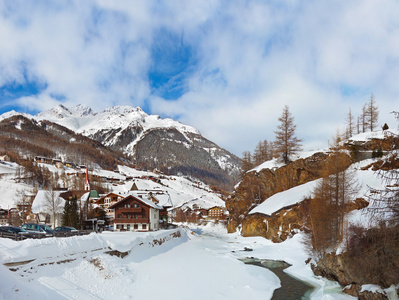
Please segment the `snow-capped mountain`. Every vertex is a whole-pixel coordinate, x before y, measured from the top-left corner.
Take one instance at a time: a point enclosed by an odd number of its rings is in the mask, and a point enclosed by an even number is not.
[[[134,146],[148,131],[156,129],[176,129],[183,134],[187,133],[200,134],[195,128],[180,123],[171,119],[162,119],[156,115],[147,115],[140,107],[134,108],[130,106],[116,106],[108,108],[99,113],[93,112],[91,108],[80,105],[72,108],[68,108],[62,105],[58,106],[50,110],[38,114],[33,117],[38,121],[47,120],[57,123],[70,129],[77,133],[93,138],[101,142],[103,145],[111,147],[129,154],[134,150]],[[119,147],[120,140],[125,138],[128,133],[128,143],[124,142],[123,147]]]
[[[226,188],[231,188],[239,171],[240,159],[234,155],[203,137],[198,130],[191,126],[186,125],[168,118],[164,119],[156,115],[149,115],[141,109],[128,106],[116,106],[108,108],[101,112],[94,112],[90,107],[79,105],[71,108],[59,105],[52,109],[38,114],[34,116],[12,112],[7,113],[0,116],[0,121],[12,116],[21,115],[42,124],[49,121],[62,126],[76,133],[87,137],[114,151],[120,152],[126,155],[132,163],[150,169],[157,168],[172,174],[188,175]]]

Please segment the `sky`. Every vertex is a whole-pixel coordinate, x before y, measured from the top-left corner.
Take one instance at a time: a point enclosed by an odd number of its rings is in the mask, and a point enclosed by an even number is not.
[[[0,114],[12,110],[34,114],[61,104],[66,106],[87,105],[97,112],[114,105],[129,105],[142,108],[145,112],[171,118],[195,127],[207,138],[240,157],[244,150],[252,151],[260,140],[273,141],[283,107],[288,106],[297,127],[296,136],[302,139],[304,150],[314,150],[327,146],[328,140],[344,127],[349,109],[356,118],[373,92],[379,111],[379,125],[386,123],[392,128],[398,125],[390,111],[399,111],[399,2],[395,0],[340,0],[326,1],[272,0],[266,1],[192,0],[144,1],[106,0],[86,0],[32,1],[0,0]]]

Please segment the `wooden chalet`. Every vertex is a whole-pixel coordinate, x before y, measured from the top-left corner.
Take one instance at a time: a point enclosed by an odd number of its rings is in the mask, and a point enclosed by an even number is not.
[[[131,195],[129,195],[120,201],[108,207],[110,209],[114,210],[115,217],[114,220],[114,231],[154,231],[159,229],[159,211],[163,209],[163,208],[152,201]]]
[[[7,225],[9,221],[10,215],[9,216],[9,211],[5,209],[1,209],[0,207],[0,226],[5,225]]]
[[[225,212],[226,211],[225,208],[216,206],[211,208],[208,211],[208,217],[214,219],[220,219],[218,220],[226,219]]]
[[[124,198],[124,197],[119,194],[111,192],[107,194],[94,202],[96,204],[103,209],[106,213],[106,219],[107,217],[109,223],[112,224],[112,220],[113,220],[115,215],[114,213],[114,209],[110,209],[110,206],[116,203]]]

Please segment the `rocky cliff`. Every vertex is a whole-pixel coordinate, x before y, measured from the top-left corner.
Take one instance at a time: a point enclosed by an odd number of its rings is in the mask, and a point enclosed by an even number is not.
[[[304,159],[299,159],[274,170],[266,168],[258,172],[252,171],[247,173],[232,195],[226,202],[226,206],[230,214],[230,219],[228,225],[228,232],[234,232],[238,226],[242,226],[242,234],[246,236],[253,236],[257,235],[264,236],[273,240],[278,241],[284,240],[290,233],[292,229],[301,227],[302,221],[302,204],[294,208],[286,208],[270,216],[260,214],[252,215],[247,215],[254,207],[273,195],[291,188],[314,180],[320,178],[328,154],[320,152]],[[347,167],[351,162],[350,157],[346,154],[342,153],[346,160]],[[267,224],[269,224],[269,228],[267,230]]]
[[[297,229],[303,229],[303,218],[306,213],[306,202],[279,211],[270,216],[258,213],[250,216],[249,212],[255,207],[276,193],[284,191],[294,187],[320,178],[329,153],[320,152],[303,159],[299,159],[275,169],[265,168],[259,171],[251,171],[247,173],[226,202],[226,206],[230,214],[230,219],[228,225],[228,232],[233,232],[240,226],[242,235],[247,236],[263,236],[274,241],[283,241]],[[346,158],[343,159],[347,168],[353,162],[372,157],[374,151],[388,151],[395,147],[395,139],[387,134],[382,134],[381,137],[355,141],[349,140],[344,144],[344,148],[349,151],[339,154]]]

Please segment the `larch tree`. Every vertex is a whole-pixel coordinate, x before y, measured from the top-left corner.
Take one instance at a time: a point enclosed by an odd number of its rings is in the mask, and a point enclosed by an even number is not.
[[[382,180],[384,182],[385,188],[381,190],[374,191],[373,195],[377,195],[374,199],[377,204],[371,211],[375,210],[381,217],[382,215],[384,220],[389,220],[392,226],[399,225],[399,170],[396,166],[398,158],[399,144],[399,135],[392,132],[390,132],[390,137],[393,141],[393,151],[389,154],[383,159],[384,168],[378,171],[378,175]],[[399,112],[393,112],[397,120],[399,121]],[[399,232],[399,226],[397,228]]]
[[[346,205],[353,200],[359,190],[359,186],[354,173],[347,169],[351,162],[350,157],[343,151],[339,145],[340,140],[337,135],[331,148],[332,151],[326,161],[323,171],[323,176],[314,189],[309,211],[312,231],[312,244],[315,253],[322,256],[325,252],[336,248],[343,239],[344,235],[345,222],[344,221]]]
[[[354,117],[352,113],[350,108],[349,107],[349,111],[347,115],[346,121],[347,125],[346,130],[346,137],[347,139],[351,137],[352,137],[353,134],[355,130],[355,124]]]
[[[284,163],[290,162],[290,156],[301,150],[301,142],[303,141],[295,136],[296,126],[294,123],[294,118],[289,111],[288,105],[283,108],[283,112],[280,118],[278,119],[280,123],[277,128],[275,132],[276,136],[276,139],[274,143],[277,152]]]
[[[253,158],[253,162],[255,165],[259,165],[268,160],[271,159],[270,146],[268,141],[266,140],[262,141],[259,141],[254,151]]]
[[[242,155],[243,155],[241,167],[241,177],[243,177],[247,171],[248,171],[254,167],[252,159],[252,155],[251,155],[250,151],[244,151]]]
[[[362,133],[366,132],[367,128],[369,127],[367,115],[367,104],[365,104],[362,108],[361,121]]]
[[[369,102],[368,102],[365,113],[366,114],[365,119],[366,117],[366,122],[370,129],[370,131],[373,131],[378,125],[378,117],[379,113],[378,108],[375,104],[375,98],[373,93],[371,93]]]

